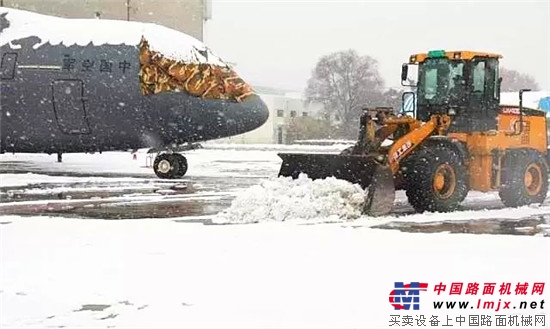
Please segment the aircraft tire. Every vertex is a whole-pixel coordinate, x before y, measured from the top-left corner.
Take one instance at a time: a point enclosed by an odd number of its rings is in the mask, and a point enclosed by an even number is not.
[[[174,153],[173,156],[175,156],[179,166],[179,170],[176,178],[180,178],[184,176],[186,173],[188,169],[188,163],[186,157],[179,153]]]
[[[154,171],[158,178],[165,179],[171,179],[178,178],[180,171],[180,162],[175,154],[164,153],[159,155],[154,159],[153,167]]]

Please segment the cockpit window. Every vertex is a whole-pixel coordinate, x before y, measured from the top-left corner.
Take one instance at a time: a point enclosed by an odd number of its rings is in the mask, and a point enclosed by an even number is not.
[[[236,74],[229,66],[201,63],[187,63],[167,58],[160,53],[150,49],[149,44],[145,38],[142,38],[139,46],[140,52],[140,71],[139,75],[142,94],[147,95],[170,91],[185,91],[194,96],[203,98],[232,100],[233,101],[241,102],[254,93],[253,89]]]

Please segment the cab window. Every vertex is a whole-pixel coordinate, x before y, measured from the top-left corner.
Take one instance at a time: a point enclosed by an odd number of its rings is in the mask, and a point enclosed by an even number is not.
[[[426,70],[425,75],[424,83],[425,87],[425,99],[431,100],[432,99],[437,95],[438,77],[438,72],[437,68],[430,68]]]
[[[483,94],[485,90],[485,62],[483,61],[479,61],[481,62],[477,62],[473,68],[473,92],[476,93]]]
[[[498,88],[499,73],[498,66],[498,61],[495,59],[491,59],[487,61],[487,71],[486,69],[487,79],[488,97],[492,97],[490,95],[496,100],[500,99]]]

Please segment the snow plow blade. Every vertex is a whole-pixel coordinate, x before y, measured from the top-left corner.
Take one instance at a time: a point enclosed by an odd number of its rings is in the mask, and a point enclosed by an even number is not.
[[[278,176],[291,177],[295,180],[302,173],[306,174],[310,179],[323,179],[329,177],[333,177],[348,181],[354,184],[358,184],[366,191],[366,198],[365,207],[363,213],[372,216],[380,216],[385,215],[391,212],[395,198],[395,189],[392,172],[388,167],[381,164],[375,160],[373,156],[329,154],[285,153],[278,153],[279,157],[283,160]]]

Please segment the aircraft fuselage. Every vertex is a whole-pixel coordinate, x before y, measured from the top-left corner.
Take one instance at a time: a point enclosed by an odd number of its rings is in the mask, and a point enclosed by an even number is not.
[[[190,95],[186,92],[169,91],[145,96],[140,90],[140,64],[138,47],[125,45],[72,46],[44,44],[36,49],[32,49],[40,40],[35,37],[29,37],[12,43],[21,47],[14,49],[8,45],[1,47],[0,96],[0,152],[59,152],[88,152],[158,147],[215,139],[240,134],[261,126],[267,119],[268,111],[258,96],[252,95],[240,103],[221,99],[206,99]]]

